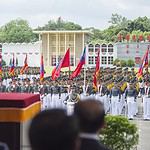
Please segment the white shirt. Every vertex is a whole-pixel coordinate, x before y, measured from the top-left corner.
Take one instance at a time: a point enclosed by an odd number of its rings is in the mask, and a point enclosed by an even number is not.
[[[96,135],[98,134],[92,133],[80,133],[80,138],[91,139],[95,140],[99,140],[98,136]]]

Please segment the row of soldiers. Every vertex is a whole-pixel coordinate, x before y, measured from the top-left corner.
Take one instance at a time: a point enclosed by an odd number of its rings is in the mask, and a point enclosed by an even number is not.
[[[13,77],[13,79],[9,77],[10,78],[4,78],[0,83],[0,92],[7,92],[30,93],[40,93],[44,97],[48,97],[52,99],[57,99],[55,98],[62,99],[66,102],[70,97],[76,102],[75,98],[80,96],[81,100],[89,96],[93,96],[102,101],[103,101],[105,108],[106,112],[109,112],[114,115],[118,115],[122,113],[122,109],[125,105],[126,100],[128,105],[127,111],[127,115],[129,119],[133,119],[133,117],[137,112],[137,105],[136,101],[138,94],[143,95],[148,92],[146,90],[142,90],[148,85],[150,77],[148,70],[145,70],[144,76],[142,80],[138,80],[135,71],[133,67],[130,71],[127,67],[123,69],[114,67],[112,68],[100,68],[100,70],[97,78],[98,82],[97,89],[93,88],[93,76],[95,69],[90,68],[86,69],[86,78],[85,77],[85,73],[84,69],[79,76],[71,80],[69,78],[69,72],[61,72],[60,77],[56,81],[52,81],[50,76],[46,77],[42,83],[39,79],[39,72],[38,68],[35,68],[36,73],[25,74],[25,75]],[[70,93],[73,95],[68,97]]]
[[[12,78],[17,77],[21,74],[20,73],[22,67],[18,67],[20,66],[16,67],[15,68],[15,69],[13,77],[12,76],[11,74],[10,76],[9,70],[10,72],[10,67],[6,66],[5,65],[2,69],[2,73],[3,72],[1,77],[2,81],[4,79]],[[25,70],[25,72],[26,76],[33,75],[38,75],[40,71],[40,68],[38,67],[27,67],[29,68]]]

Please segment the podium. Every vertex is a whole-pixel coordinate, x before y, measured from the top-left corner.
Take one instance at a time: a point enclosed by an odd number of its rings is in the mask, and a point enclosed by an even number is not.
[[[30,148],[28,138],[28,128],[31,120],[41,109],[40,95],[38,94],[30,94],[14,93],[8,94],[10,93],[0,93],[0,141],[6,143],[8,146],[10,150],[30,150]]]

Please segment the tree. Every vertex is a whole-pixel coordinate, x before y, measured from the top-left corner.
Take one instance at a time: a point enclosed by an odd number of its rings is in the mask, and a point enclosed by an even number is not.
[[[46,25],[42,27],[39,27],[35,30],[80,30],[83,28],[81,26],[72,22],[64,21],[60,16],[56,21],[52,20],[48,21],[48,23]]]
[[[124,60],[120,60],[120,63],[121,67],[126,67],[127,66],[127,62]]]
[[[113,63],[114,66],[120,66],[120,60],[118,58],[114,60]]]
[[[131,149],[138,144],[139,135],[138,134],[138,130],[135,124],[131,123],[128,119],[122,116],[112,116],[108,115],[107,117],[106,115],[106,128],[103,129],[100,133],[100,141],[110,148],[110,149],[115,150],[129,150]]]
[[[107,21],[113,25],[119,25],[122,21],[124,19],[120,14],[119,16],[116,12],[115,14],[112,14],[111,19],[110,21]]]
[[[150,19],[145,16],[146,17],[139,17],[136,19],[132,21],[128,24],[128,31],[130,32],[138,30],[143,32],[148,31],[150,31]]]
[[[30,28],[27,21],[26,20],[18,19],[17,20],[13,20],[9,22],[5,25],[0,28],[0,42],[8,42],[8,43],[12,42],[16,43],[17,42],[21,43],[26,42],[31,42],[37,40],[35,34],[33,34],[32,29],[33,28]]]
[[[130,67],[134,67],[135,65],[134,60],[130,59],[127,61],[127,66]]]

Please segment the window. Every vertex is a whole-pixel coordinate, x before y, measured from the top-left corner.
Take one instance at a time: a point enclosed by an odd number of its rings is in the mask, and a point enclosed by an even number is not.
[[[107,64],[107,57],[105,56],[102,57],[102,62],[100,63],[104,64]]]
[[[69,41],[74,41],[74,37],[71,33],[69,36]]]
[[[60,47],[60,51],[61,53],[65,53],[65,47]]]
[[[97,61],[97,58],[99,57],[95,56],[95,65]]]
[[[70,66],[74,66],[74,56],[71,56],[70,61]]]
[[[102,49],[101,47],[102,54],[106,54],[107,50],[107,45],[106,44],[102,44]]]
[[[89,53],[94,52],[94,47],[91,43],[90,45],[89,43],[88,50]]]
[[[113,64],[113,57],[112,56],[108,56],[108,64]]]
[[[51,62],[52,66],[56,66],[56,56],[52,56],[51,60],[52,58],[52,64]]]
[[[113,52],[113,46],[114,45],[110,44],[108,46],[108,51],[111,55]]]
[[[95,52],[97,53],[100,48],[100,46],[101,45],[97,44],[95,46]]]
[[[63,56],[58,56],[58,63],[61,61],[62,57]]]
[[[89,56],[88,59],[88,64],[94,64],[94,57],[93,56]]]

